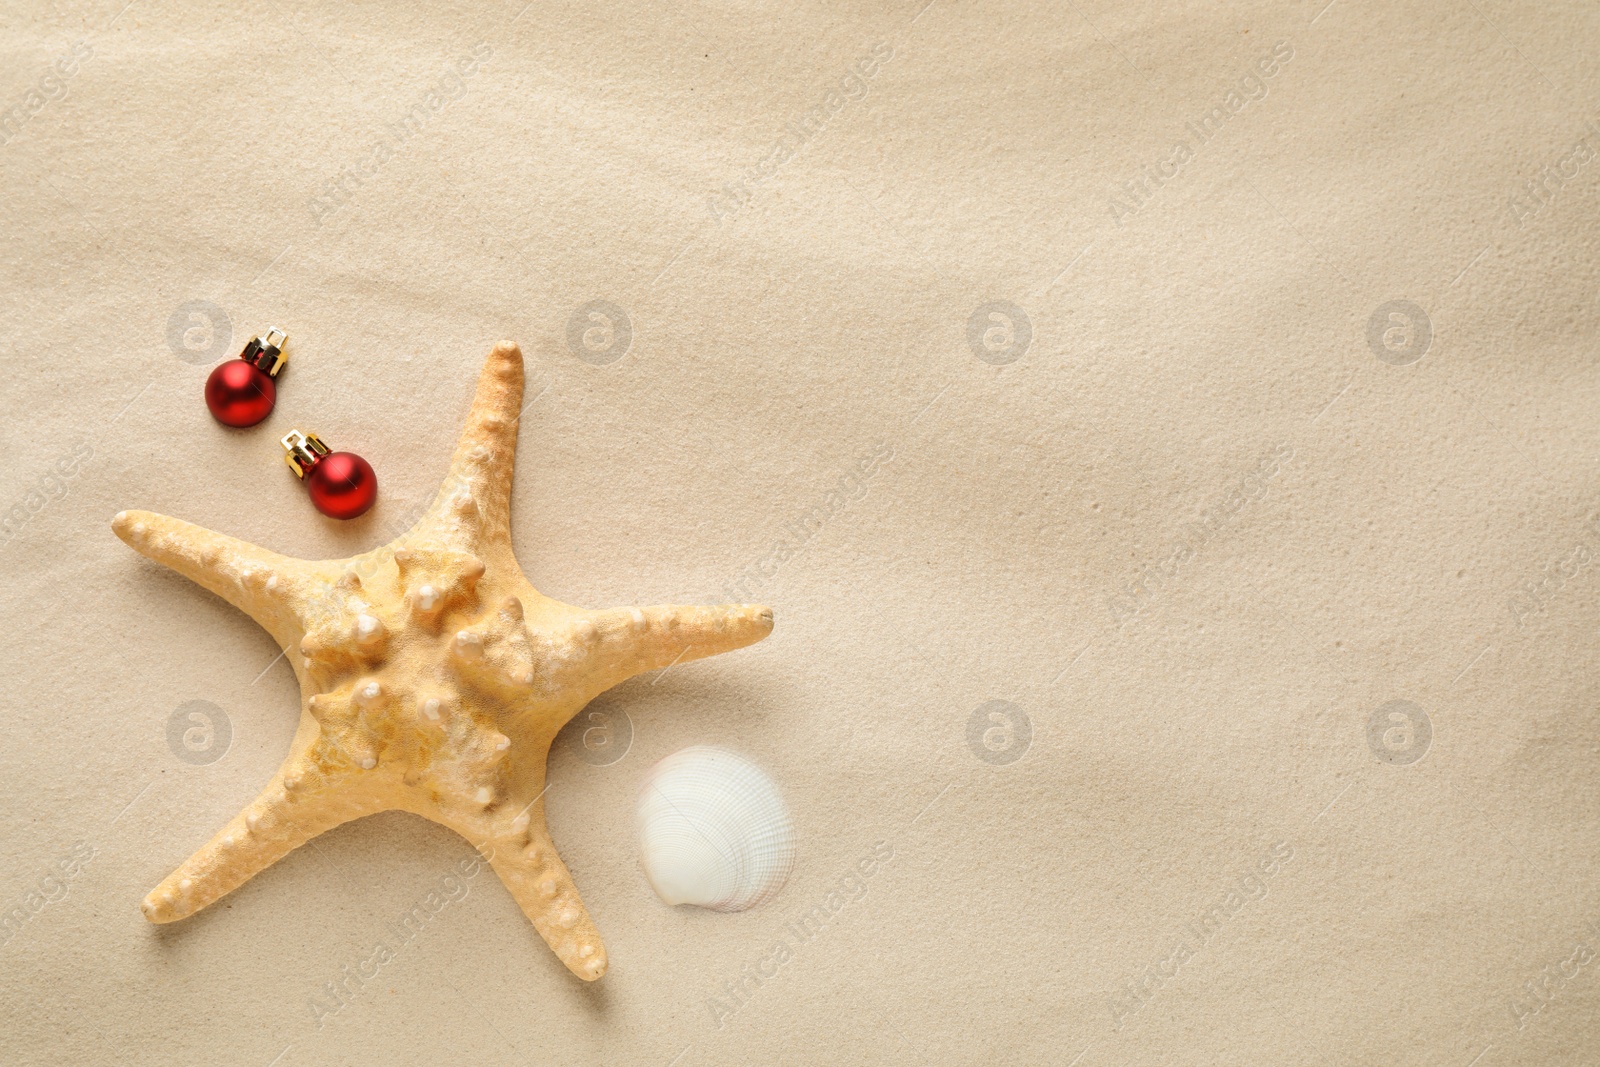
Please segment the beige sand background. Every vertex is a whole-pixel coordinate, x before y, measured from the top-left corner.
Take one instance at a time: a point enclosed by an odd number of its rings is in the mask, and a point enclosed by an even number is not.
[[[1600,14],[1591,5],[1497,0],[1243,4],[702,4],[254,5],[236,14],[162,0],[12,4],[3,17],[0,368],[5,656],[0,1060],[10,1064],[1215,1064],[1578,1064],[1600,1055],[1600,734],[1596,190],[1600,183]],[[161,510],[297,556],[349,555],[387,539],[437,487],[485,352],[501,336],[521,342],[531,371],[515,498],[517,551],[536,586],[582,605],[719,600],[733,583],[776,608],[777,631],[758,647],[624,685],[598,702],[594,748],[564,743],[551,757],[550,826],[608,943],[612,971],[593,987],[572,979],[489,875],[450,883],[467,843],[412,816],[382,815],[329,833],[195,919],[158,930],[137,902],[271,777],[295,728],[297,689],[271,640],[237,611],[127,550],[108,529],[119,508]],[[738,916],[668,909],[636,867],[631,798],[651,762],[694,742],[730,745],[760,761],[786,789],[803,843],[797,872],[775,903]],[[208,367],[269,325],[292,339],[277,413],[253,433],[220,429],[200,401]],[[366,455],[380,472],[382,503],[359,522],[322,520],[282,464],[276,438],[294,426]],[[882,452],[873,475],[830,497],[860,457]],[[394,930],[421,903],[415,937]]]

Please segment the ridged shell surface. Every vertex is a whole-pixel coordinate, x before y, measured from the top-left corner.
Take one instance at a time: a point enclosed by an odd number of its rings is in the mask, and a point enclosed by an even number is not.
[[[783,886],[795,863],[795,842],[792,821],[775,783],[756,765],[737,753],[710,746],[693,746],[665,758],[647,773],[638,800],[638,826],[642,869],[657,895],[669,905],[691,904],[719,911],[742,911],[770,899]]]

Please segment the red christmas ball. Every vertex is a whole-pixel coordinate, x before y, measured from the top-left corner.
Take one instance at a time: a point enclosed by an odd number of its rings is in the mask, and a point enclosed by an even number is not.
[[[272,412],[275,404],[275,383],[271,377],[252,363],[242,359],[233,359],[218,365],[211,373],[205,387],[205,398],[208,407],[216,419],[226,425],[239,428],[252,426],[262,421]]]
[[[363,514],[376,502],[377,480],[372,466],[360,456],[346,452],[332,452],[317,461],[305,479],[313,505],[325,515],[338,519],[351,519]]]

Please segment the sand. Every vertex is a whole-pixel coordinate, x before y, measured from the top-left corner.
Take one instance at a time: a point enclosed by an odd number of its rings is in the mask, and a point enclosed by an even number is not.
[[[1600,1055],[1600,736],[1596,191],[1600,186],[1600,13],[1575,3],[892,5],[256,6],[238,14],[160,0],[15,7],[0,34],[0,353],[3,708],[0,1059],[17,1064],[637,1063],[642,1064],[1560,1064]],[[162,511],[301,558],[347,556],[390,539],[432,499],[488,348],[504,336],[529,356],[513,517],[518,559],[541,591],[583,606],[746,600],[772,604],[777,630],[756,647],[629,682],[598,700],[551,755],[549,826],[606,943],[611,971],[592,987],[570,976],[460,838],[412,816],[382,815],[329,832],[198,916],[158,930],[138,902],[271,778],[295,729],[297,688],[273,641],[240,613],[119,544],[109,522],[123,507]],[[734,916],[665,907],[638,870],[632,798],[647,767],[691,743],[734,747],[782,785],[800,836],[797,871],[776,901]],[[253,431],[218,427],[200,399],[209,367],[273,325],[290,335],[276,413]],[[315,514],[276,440],[295,427],[374,463],[381,502],[348,524]]]

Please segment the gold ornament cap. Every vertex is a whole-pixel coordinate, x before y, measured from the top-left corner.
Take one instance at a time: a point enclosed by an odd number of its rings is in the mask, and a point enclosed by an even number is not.
[[[286,358],[281,351],[286,342],[286,334],[282,331],[274,328],[250,340],[241,353],[239,358],[251,363],[270,377],[276,378],[286,364]]]
[[[319,460],[330,453],[330,449],[314,434],[305,434],[296,429],[286,434],[280,441],[286,452],[285,461],[300,479],[304,479]]]

